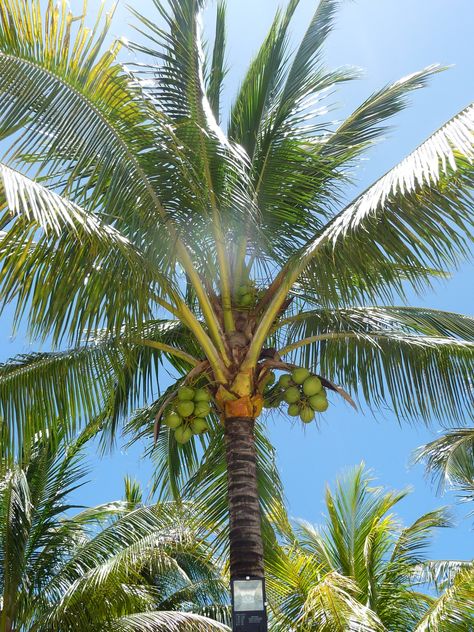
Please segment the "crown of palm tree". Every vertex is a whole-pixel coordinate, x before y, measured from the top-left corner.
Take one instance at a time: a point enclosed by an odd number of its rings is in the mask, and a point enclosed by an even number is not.
[[[410,527],[402,527],[393,512],[394,507],[406,496],[407,492],[389,492],[373,486],[370,473],[360,466],[338,481],[335,493],[328,489],[326,493],[327,518],[321,528],[301,521],[285,537],[286,542],[269,565],[268,585],[276,629],[345,631],[350,630],[417,632],[428,630],[467,630],[474,621],[471,595],[474,585],[474,566],[468,562],[427,560],[427,551],[435,529],[451,525],[445,508],[420,516]],[[439,596],[432,595],[438,590]]]

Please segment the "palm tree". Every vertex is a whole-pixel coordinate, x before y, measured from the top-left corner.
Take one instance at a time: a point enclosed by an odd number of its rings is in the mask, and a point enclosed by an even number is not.
[[[123,418],[146,399],[146,414],[160,416],[175,394],[175,388],[161,398],[155,395],[162,362],[177,369],[178,385],[207,387],[218,422],[211,434],[178,446],[175,433],[157,423],[158,454],[169,454],[161,470],[180,483],[199,469],[199,445],[214,455],[225,449],[230,520],[230,577],[264,576],[254,425],[262,410],[262,393],[273,370],[290,371],[300,364],[319,374],[325,387],[334,393],[361,395],[370,406],[391,406],[399,418],[462,420],[472,403],[469,378],[473,355],[473,319],[456,314],[392,304],[410,287],[419,291],[467,254],[472,218],[474,104],[456,115],[409,156],[347,205],[343,188],[351,181],[351,170],[385,130],[385,122],[403,108],[411,91],[423,87],[439,67],[429,67],[376,91],[341,124],[330,124],[320,104],[333,87],[355,78],[352,70],[325,68],[322,50],[334,20],[337,0],[321,0],[300,45],[292,55],[289,49],[289,26],[299,0],[278,12],[240,87],[227,117],[227,134],[221,128],[221,96],[225,74],[225,4],[218,2],[214,45],[209,53],[202,43],[201,14],[205,0],[154,0],[156,21],[136,13],[141,42],[129,45],[129,64],[119,62],[120,41],[104,46],[111,15],[87,30],[84,15],[73,17],[64,5],[41,7],[40,0],[0,0],[0,137],[8,148],[0,172],[2,186],[0,300],[15,303],[15,322],[26,316],[32,336],[52,342],[54,351],[17,357],[0,369],[0,413],[12,452],[57,417],[66,420],[70,431],[89,419],[112,436]],[[271,405],[281,396],[273,387]],[[303,415],[307,422],[313,414],[307,406]],[[181,425],[180,441],[189,437]]]
[[[463,501],[474,501],[474,428],[459,428],[451,429],[439,438],[419,448],[415,454],[415,462],[426,461],[426,471],[433,480],[438,482],[438,488],[440,492],[450,489],[460,491]]]
[[[189,509],[166,503],[152,507],[142,506],[136,486],[129,486],[126,500],[85,509],[73,515],[70,494],[84,483],[84,456],[79,444],[67,446],[60,434],[50,438],[38,437],[19,463],[12,466],[2,459],[0,483],[0,584],[1,594],[0,627],[1,632],[58,632],[121,630],[133,632],[171,630],[229,630],[223,623],[228,617],[226,587],[204,541],[203,531],[189,515]]]
[[[405,632],[469,630],[474,622],[472,591],[474,584],[474,564],[466,562],[428,561],[425,554],[436,528],[449,526],[450,522],[445,508],[420,516],[411,526],[403,527],[393,512],[396,505],[406,496],[407,492],[391,492],[372,485],[372,478],[362,465],[338,481],[335,494],[328,488],[326,495],[327,516],[324,525],[319,527],[301,521],[287,534],[279,556],[269,567],[268,584],[275,630],[322,631],[335,631],[359,630]],[[428,588],[439,591],[438,598],[424,591]]]

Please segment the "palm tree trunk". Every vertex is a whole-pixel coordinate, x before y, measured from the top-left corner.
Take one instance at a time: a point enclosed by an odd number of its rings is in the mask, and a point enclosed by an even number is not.
[[[229,510],[230,514],[230,571],[231,579],[264,578],[263,544],[261,526],[261,516],[257,480],[256,453],[254,432],[255,420],[249,417],[230,417],[225,420],[225,442],[227,465]]]

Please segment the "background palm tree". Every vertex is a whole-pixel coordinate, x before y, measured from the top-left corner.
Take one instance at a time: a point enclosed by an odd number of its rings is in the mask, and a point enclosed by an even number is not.
[[[225,583],[211,557],[202,528],[191,518],[189,509],[168,503],[149,507],[140,504],[140,494],[136,487],[128,485],[127,500],[90,508],[73,515],[69,496],[84,483],[84,457],[79,444],[67,446],[60,434],[49,438],[39,436],[19,462],[12,466],[2,459],[0,483],[0,585],[1,594],[0,627],[1,632],[56,632],[124,630],[129,632],[172,630],[229,630],[223,623],[229,618]]]
[[[374,486],[370,473],[360,466],[338,481],[334,494],[328,487],[326,494],[326,521],[321,527],[298,521],[293,531],[286,533],[286,542],[269,566],[268,584],[275,630],[327,630],[331,632],[353,630],[420,632],[426,630],[469,630],[474,622],[472,591],[474,587],[474,567],[471,562],[430,561],[426,555],[435,529],[450,526],[450,520],[444,508],[419,517],[411,526],[403,527],[392,510],[406,496],[407,492],[389,492]],[[439,597],[433,596],[433,589],[439,591]]]
[[[155,389],[160,362],[169,362],[188,383],[209,389],[217,418],[213,432],[179,448],[174,433],[157,425],[158,453],[170,455],[161,471],[176,483],[199,473],[198,445],[218,459],[226,455],[230,517],[230,577],[264,576],[254,427],[269,372],[303,364],[323,376],[327,389],[344,394],[335,382],[374,406],[390,405],[400,418],[462,420],[473,401],[469,383],[473,352],[473,319],[461,315],[392,304],[410,287],[420,291],[468,252],[472,223],[474,105],[468,106],[398,165],[346,206],[343,191],[360,156],[381,136],[388,118],[403,109],[408,94],[441,69],[432,66],[387,86],[372,95],[340,125],[332,126],[319,106],[329,88],[354,78],[348,69],[327,70],[321,50],[333,23],[337,0],[322,0],[297,51],[290,55],[288,29],[299,0],[279,11],[235,98],[225,135],[220,126],[220,97],[225,70],[225,6],[218,4],[215,41],[210,55],[204,49],[201,30],[202,0],[155,0],[156,24],[135,13],[143,39],[130,47],[139,57],[125,68],[117,59],[120,43],[104,46],[111,15],[88,31],[84,20],[50,4],[42,13],[39,0],[0,0],[0,134],[8,149],[0,173],[2,183],[0,300],[16,304],[16,322],[25,314],[34,337],[48,337],[54,347],[70,341],[71,350],[21,356],[0,368],[0,410],[11,451],[59,416],[73,432],[84,418],[113,434],[122,419]],[[160,416],[167,398],[158,398],[135,420]]]

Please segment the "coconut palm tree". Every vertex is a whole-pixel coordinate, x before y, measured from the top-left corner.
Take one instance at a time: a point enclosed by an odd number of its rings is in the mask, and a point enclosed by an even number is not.
[[[421,516],[410,526],[404,528],[392,511],[408,492],[392,492],[374,486],[370,473],[360,466],[338,481],[335,494],[328,488],[326,495],[326,519],[321,528],[302,521],[288,534],[276,562],[269,564],[268,586],[275,630],[330,631],[360,630],[404,632],[470,630],[474,622],[474,609],[472,599],[474,584],[474,566],[471,562],[429,561],[426,554],[435,529],[449,526],[450,520],[444,508]],[[436,590],[440,593],[438,597],[432,595]]]
[[[238,91],[228,115],[222,116],[221,98],[225,74],[225,4],[218,2],[214,42],[209,51],[203,43],[201,15],[205,0],[153,0],[156,20],[135,13],[140,41],[105,43],[111,14],[88,30],[85,15],[73,16],[64,5],[42,7],[39,0],[0,0],[0,134],[7,151],[0,169],[2,186],[0,300],[14,303],[16,323],[25,315],[32,336],[47,340],[56,350],[17,357],[0,369],[0,413],[11,450],[24,443],[54,418],[67,419],[70,432],[90,418],[112,436],[123,418],[145,400],[147,414],[156,416],[157,454],[168,454],[163,470],[174,487],[199,470],[200,445],[221,461],[225,453],[230,527],[230,577],[264,577],[258,478],[254,429],[274,370],[289,372],[300,366],[320,375],[318,380],[303,371],[283,380],[285,388],[271,387],[265,403],[277,406],[283,394],[293,404],[290,412],[309,422],[314,412],[294,381],[311,378],[305,397],[320,390],[312,405],[320,411],[328,405],[321,388],[348,398],[359,394],[370,406],[391,406],[399,418],[462,420],[472,403],[469,376],[473,355],[473,320],[462,315],[393,304],[409,287],[420,291],[462,258],[469,248],[472,212],[474,105],[468,106],[353,201],[346,202],[354,166],[385,130],[386,121],[404,107],[408,95],[441,69],[433,65],[372,93],[344,122],[331,124],[322,105],[334,87],[355,78],[352,69],[327,69],[323,57],[324,43],[332,27],[338,0],[321,0],[298,49],[290,51],[289,28],[298,0],[277,14]],[[219,421],[210,435],[192,435],[213,422],[193,419],[195,387],[199,387],[200,410],[212,408]],[[156,395],[161,363],[175,368],[179,380],[164,398]],[[118,54],[124,42],[129,48],[126,65]],[[177,394],[185,404],[171,414]]]
[[[118,630],[130,632],[172,630],[229,630],[223,623],[228,617],[226,587],[203,541],[202,530],[189,516],[189,511],[171,504],[162,504],[152,507],[141,505],[135,488],[129,487],[128,501],[109,503],[72,514],[71,493],[84,483],[84,457],[78,445],[68,447],[59,435],[46,439],[39,435],[20,461],[13,466],[2,459],[0,482],[0,587],[1,593],[0,628],[1,632],[68,632],[88,630],[101,631]]]

